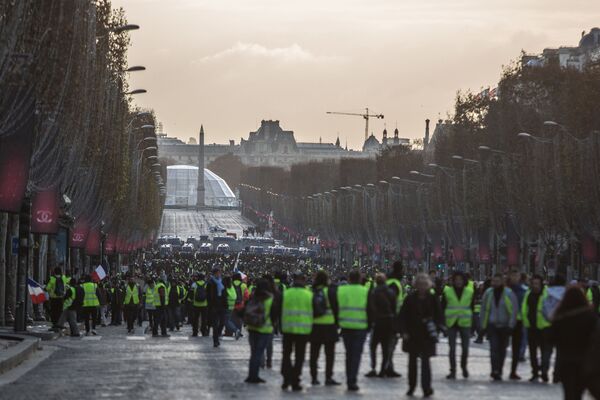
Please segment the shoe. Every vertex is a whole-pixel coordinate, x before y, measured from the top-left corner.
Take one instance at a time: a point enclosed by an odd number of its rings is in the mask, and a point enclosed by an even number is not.
[[[410,388],[406,393],[407,396],[413,396],[414,394],[414,389]]]
[[[157,337],[160,335],[156,334],[152,334],[152,337]]]
[[[285,382],[281,385],[281,389],[285,391],[286,390],[287,390],[290,385],[290,384]]]
[[[467,369],[468,368],[463,368],[462,371],[463,378],[465,378],[465,379],[469,377],[469,373]]]
[[[482,344],[483,342],[483,338],[478,338],[473,342],[477,344]]]
[[[392,369],[387,371],[386,372],[386,376],[392,378],[398,378],[402,376],[400,373],[398,373]]]
[[[534,376],[533,374],[529,380],[529,382],[537,382],[539,378],[540,377],[536,374],[534,374]]]
[[[456,378],[456,373],[454,372],[449,372],[451,373],[446,376],[446,379],[451,380],[455,380]]]
[[[97,334],[98,333],[94,330],[91,331],[92,335],[96,336]]]
[[[268,369],[272,369],[272,360],[267,360],[266,364],[266,368]]]
[[[491,376],[494,381],[502,381],[502,378],[500,374],[496,373],[492,373]]]
[[[242,334],[240,330],[237,330],[235,333],[235,339],[236,341],[240,339],[242,336]]]
[[[349,384],[347,389],[349,390],[347,391],[352,391],[354,392],[359,391],[359,386],[356,384]]]
[[[295,385],[292,385],[292,391],[297,392],[299,392],[303,390],[303,387],[299,384]]]
[[[342,384],[338,382],[333,379],[330,378],[325,381],[325,385],[328,386],[338,386]]]
[[[220,343],[214,343],[213,346],[214,348],[218,348],[220,345]]]
[[[160,336],[167,338],[171,336],[172,335],[167,334],[163,334]]]
[[[548,383],[549,382],[549,378],[547,373],[542,373],[541,378],[544,383]]]
[[[423,397],[427,398],[432,396],[434,393],[433,389],[426,389],[428,390],[424,390],[424,392]]]
[[[385,378],[387,377],[387,373],[384,371],[382,371],[376,376],[380,378]]]
[[[194,337],[198,337],[198,334],[196,333],[194,333],[190,336]]]
[[[86,332],[85,335],[86,336],[90,336],[90,332]]]
[[[313,386],[320,385],[320,381],[316,378],[313,378],[311,382],[311,383]]]
[[[510,374],[509,379],[512,380],[521,380],[521,377],[517,374],[513,372],[513,373]]]
[[[377,372],[375,370],[371,370],[369,373],[365,374],[365,378],[366,377],[370,378],[377,377]]]
[[[243,382],[254,384],[266,383],[266,381],[260,378],[250,379],[252,378],[245,378],[247,379]]]

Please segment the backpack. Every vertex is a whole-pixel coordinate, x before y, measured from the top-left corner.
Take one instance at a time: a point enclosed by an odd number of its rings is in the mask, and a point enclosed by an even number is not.
[[[203,302],[207,300],[207,295],[205,286],[197,285],[194,294],[194,302]]]
[[[313,316],[316,318],[323,316],[327,313],[327,300],[323,289],[315,289],[313,292]]]
[[[65,293],[65,286],[62,277],[57,277],[56,280],[55,293],[57,297],[64,297]]]
[[[245,308],[243,320],[245,325],[250,326],[259,327],[264,325],[266,321],[265,310],[264,303],[253,298],[247,303]]]

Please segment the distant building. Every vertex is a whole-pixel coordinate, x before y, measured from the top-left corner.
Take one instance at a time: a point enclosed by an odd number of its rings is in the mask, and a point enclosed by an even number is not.
[[[342,148],[338,138],[335,143],[296,142],[293,131],[283,130],[277,120],[263,120],[258,130],[249,134],[248,139],[242,139],[238,146],[232,139],[228,145],[216,144],[208,144],[204,146],[204,153],[205,165],[224,155],[231,154],[239,157],[242,163],[248,166],[276,166],[289,168],[293,165],[315,161],[333,161],[345,158],[373,158],[386,147],[401,145],[410,145],[410,140],[398,137],[398,132],[396,128],[394,138],[387,140],[387,130],[384,130],[385,144],[380,143],[372,134],[364,144],[362,151],[355,151]],[[176,164],[197,165],[198,155],[198,144],[186,143],[176,138],[172,138],[164,135],[159,135],[158,144],[160,156],[171,160]]]
[[[197,207],[198,167],[187,165],[175,165],[167,167],[167,178],[166,182],[167,190],[165,204],[166,207],[184,208],[192,208]],[[233,208],[238,207],[239,203],[235,195],[228,185],[222,178],[205,168],[204,173],[205,205],[209,207],[226,208]]]
[[[600,66],[600,28],[592,28],[590,32],[583,32],[580,40],[578,46],[574,47],[570,46],[565,46],[557,48],[547,48],[539,55],[524,55],[521,60],[523,67],[537,67],[545,65],[549,63],[556,63],[563,68],[572,68],[581,71],[587,68]]]

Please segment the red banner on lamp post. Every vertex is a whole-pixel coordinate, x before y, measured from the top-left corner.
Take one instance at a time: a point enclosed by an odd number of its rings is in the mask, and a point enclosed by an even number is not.
[[[70,239],[70,244],[69,244],[71,248],[85,248],[86,243],[89,232],[89,226],[86,221],[78,220],[75,224],[71,232]]]
[[[59,203],[57,190],[49,190],[46,191],[35,193],[32,200],[31,219],[31,233],[48,234],[57,234],[59,226],[58,220],[59,218]]]
[[[100,229],[98,228],[90,229],[85,246],[85,250],[86,254],[92,256],[96,256],[100,255],[100,250],[101,238]]]

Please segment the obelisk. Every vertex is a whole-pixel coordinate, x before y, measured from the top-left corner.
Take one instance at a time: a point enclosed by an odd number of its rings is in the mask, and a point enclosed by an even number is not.
[[[204,174],[204,132],[202,124],[199,135],[198,169],[197,194],[197,199],[196,208],[199,209],[203,208],[205,205],[205,197]]]

